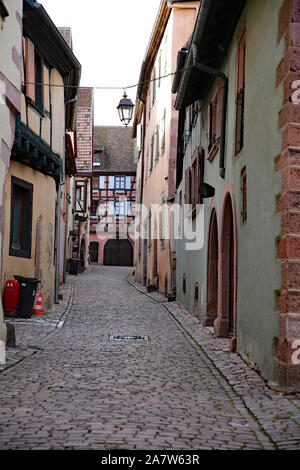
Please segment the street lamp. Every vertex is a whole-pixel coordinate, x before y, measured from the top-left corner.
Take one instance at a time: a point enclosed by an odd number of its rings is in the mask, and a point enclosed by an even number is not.
[[[121,99],[119,104],[117,108],[121,122],[126,125],[127,127],[130,122],[132,118],[133,111],[134,105],[130,99],[129,100],[126,93],[124,89],[124,94],[122,99]]]

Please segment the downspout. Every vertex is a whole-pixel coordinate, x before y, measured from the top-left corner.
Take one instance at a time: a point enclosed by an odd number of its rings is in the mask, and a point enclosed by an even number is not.
[[[210,75],[216,78],[220,78],[222,81],[222,98],[221,121],[220,144],[219,172],[220,177],[224,179],[225,177],[225,152],[226,130],[227,107],[228,85],[228,77],[223,73],[204,64],[197,63],[197,48],[196,44],[193,44],[192,47],[193,54],[194,68]]]
[[[61,256],[60,249],[61,233],[60,235],[61,221],[61,214],[60,216],[61,208],[61,202],[62,186],[65,185],[65,146],[66,142],[65,135],[65,130],[64,128],[63,143],[63,151],[62,172],[61,179],[59,183],[58,192],[57,217],[57,243],[56,264],[56,268],[55,291],[55,303],[58,304],[59,302],[59,276],[60,260]],[[77,96],[74,98],[69,100],[64,103],[64,120],[66,115],[66,106],[71,103],[77,101]]]

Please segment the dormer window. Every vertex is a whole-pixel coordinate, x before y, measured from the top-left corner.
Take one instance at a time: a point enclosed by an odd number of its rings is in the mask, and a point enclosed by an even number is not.
[[[93,168],[99,168],[101,165],[101,161],[103,153],[102,149],[94,152],[93,161]]]

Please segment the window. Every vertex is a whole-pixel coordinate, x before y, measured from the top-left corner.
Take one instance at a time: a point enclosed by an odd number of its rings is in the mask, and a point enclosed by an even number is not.
[[[220,131],[220,125],[221,103],[221,86],[220,88],[221,80],[218,83],[218,88],[216,92],[212,101],[210,102],[208,110],[208,157],[211,161],[217,152],[219,147]]]
[[[114,176],[109,176],[109,189],[114,189],[115,187],[115,180]]]
[[[203,172],[204,152],[203,148],[199,149],[199,146],[195,151],[192,162],[191,179],[191,201],[193,208],[198,204],[202,204],[202,188]]]
[[[126,178],[126,189],[129,190],[131,189],[131,178],[132,177],[128,176]]]
[[[124,216],[125,214],[125,201],[116,201],[115,204],[115,214],[117,217]]]
[[[99,189],[105,189],[105,176],[100,176],[99,179]]]
[[[43,101],[43,66],[41,58],[35,53],[35,104],[38,110],[42,113],[44,112]]]
[[[26,85],[25,90],[26,96],[37,109],[42,113],[44,112],[43,82],[44,79],[43,74],[43,62],[41,58],[35,50],[35,47],[32,41],[28,37],[25,40],[25,65]]]
[[[76,201],[81,201],[82,199],[82,194],[81,196],[82,190],[81,192],[82,187],[81,186],[77,186],[76,189]]]
[[[163,115],[162,119],[161,132],[162,132],[161,139],[161,150],[163,154],[165,147],[165,127],[166,115],[166,111],[165,109]]]
[[[152,105],[154,105],[156,97],[156,68],[154,68],[153,76],[152,89]]]
[[[199,203],[199,171],[198,158],[195,158],[195,159],[192,165],[192,189],[191,187],[192,205],[194,209],[197,206],[195,205]]]
[[[164,68],[163,69],[165,74],[167,73],[168,59],[167,54],[168,50],[167,52],[168,41],[168,37],[166,34],[164,48],[163,54],[164,54],[163,60],[164,64]]]
[[[187,168],[185,172],[185,186],[184,203],[187,204],[191,204],[192,199],[191,194],[191,169],[189,168]]]
[[[125,189],[125,176],[116,176],[115,179],[115,188],[118,189]]]
[[[161,82],[161,77],[160,79],[162,72],[162,52],[160,49],[158,60],[158,75],[159,73],[157,85],[159,89]]]
[[[241,173],[241,181],[242,201],[242,213],[241,211],[242,219],[242,223],[245,224],[246,224],[247,220],[247,182],[246,167],[244,167]]]
[[[148,173],[148,168],[149,154],[149,150],[148,148],[146,159],[146,166],[145,177],[145,181],[147,181]]]
[[[108,204],[108,215],[114,215],[114,201],[109,201]]]
[[[101,166],[102,151],[95,151],[93,158],[93,168],[96,168]]]
[[[151,91],[150,93],[151,87],[149,86],[148,98],[147,102],[148,100],[148,121],[150,120],[151,114]]]
[[[244,30],[241,36],[238,44],[237,61],[237,77],[236,81],[237,85],[236,96],[236,121],[235,144],[235,155],[238,155],[242,149],[244,145],[244,115],[245,93],[245,71],[246,49],[246,30]]]
[[[193,130],[192,129],[195,123],[198,112],[198,101],[196,101],[190,105],[189,110],[189,130]]]
[[[153,164],[154,150],[154,134],[153,134],[151,139],[150,156],[150,172],[151,172],[153,168]]]
[[[159,156],[159,125],[157,125],[156,138],[156,149],[155,162],[158,162]]]
[[[33,189],[33,185],[12,176],[11,181],[11,214],[10,237],[10,244],[9,255],[12,256],[27,258],[31,258],[31,243],[32,221],[32,209]]]

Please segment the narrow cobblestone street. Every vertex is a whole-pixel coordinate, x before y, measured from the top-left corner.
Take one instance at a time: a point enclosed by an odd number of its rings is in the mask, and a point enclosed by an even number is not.
[[[159,294],[145,295],[145,290],[127,279],[133,269],[96,266],[77,277],[68,277],[69,296],[64,317],[58,319],[56,325],[39,338],[38,331],[44,331],[46,327],[29,323],[25,328],[37,328],[27,345],[18,332],[23,326],[16,323],[18,346],[24,346],[24,359],[2,371],[0,378],[1,413],[0,420],[0,449],[153,449],[157,450],[220,449],[296,449],[300,447],[300,400],[298,395],[285,396],[269,389],[258,375],[246,365],[239,356],[226,350],[227,341],[214,338],[207,328],[200,330],[198,321],[174,303],[167,303]],[[111,335],[134,335],[148,338],[122,339],[111,339]],[[45,320],[58,318],[54,314],[44,315]]]

